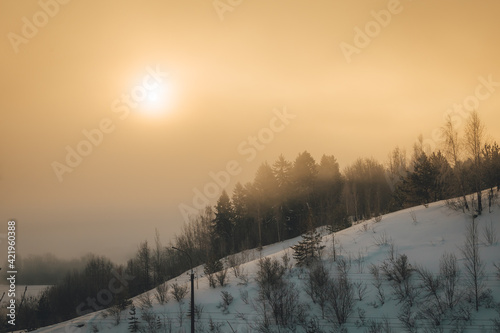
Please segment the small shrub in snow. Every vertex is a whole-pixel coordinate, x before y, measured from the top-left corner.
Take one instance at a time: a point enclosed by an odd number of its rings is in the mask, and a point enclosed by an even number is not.
[[[240,274],[238,278],[239,280],[238,285],[244,285],[244,286],[248,285],[249,281],[248,274],[242,269]]]
[[[479,297],[479,301],[480,305],[484,306],[485,308],[490,309],[494,308],[496,304],[495,304],[493,296],[493,292],[492,289],[488,288],[481,293]]]
[[[500,332],[500,303],[498,303],[495,309],[498,315],[498,317],[491,320],[492,321],[492,325],[494,328],[494,332]]]
[[[118,305],[114,305],[106,310],[104,313],[105,313],[105,317],[109,317],[108,316],[112,319],[113,324],[116,326],[120,324],[121,318],[121,311]]]
[[[383,233],[379,234],[376,236],[374,236],[375,245],[380,246],[384,246],[388,245],[392,243],[392,239],[386,234],[388,233],[384,231]]]
[[[351,259],[349,256],[347,259],[344,257],[342,257],[337,260],[337,269],[340,275],[344,275],[347,276],[350,270],[351,266]]]
[[[311,317],[307,323],[307,325],[305,328],[305,332],[308,333],[323,333],[323,330],[321,330],[318,319],[315,317],[312,318]]]
[[[248,291],[246,290],[240,289],[239,294],[240,292],[240,297],[245,304],[249,304],[248,295]]]
[[[418,317],[421,319],[425,320],[427,324],[430,328],[435,329],[441,327],[441,323],[443,319],[444,314],[438,303],[434,300],[427,301],[422,303],[419,308]]]
[[[356,290],[357,299],[360,301],[363,301],[367,293],[367,285],[362,281],[358,281],[360,282],[354,282],[353,284]]]
[[[441,291],[443,288],[443,284],[441,276],[437,274],[437,276],[425,268],[420,266],[419,266],[414,270],[417,272],[420,282],[420,288],[425,292],[423,296],[426,301],[427,308],[432,307],[432,311],[436,311],[439,315],[443,315],[446,309],[444,300],[441,295]]]
[[[382,316],[382,321],[372,320],[373,319],[368,320],[367,325],[366,333],[393,333],[393,329],[390,326],[389,320],[388,319],[386,315]]]
[[[382,215],[378,214],[380,215],[375,216],[374,221],[377,223],[381,222],[382,218]]]
[[[360,251],[358,251],[358,253],[354,260],[355,263],[357,267],[357,273],[362,274],[364,269],[364,265],[365,259],[364,254]]]
[[[447,309],[453,309],[458,302],[460,298],[460,292],[458,288],[459,281],[460,277],[460,270],[458,266],[456,256],[452,253],[444,253],[441,258],[439,263],[440,273],[439,273],[443,289],[444,296]]]
[[[257,274],[256,281],[259,287],[261,293],[267,298],[270,292],[273,287],[278,285],[282,282],[283,276],[285,273],[285,269],[278,260],[266,257],[259,260],[258,264],[259,270],[258,268]]]
[[[217,280],[220,286],[224,287],[227,283],[227,268],[221,270],[215,274]]]
[[[410,279],[413,269],[409,263],[406,255],[403,254],[396,257],[396,259],[389,259],[384,261],[381,267],[382,271],[393,288],[394,294],[396,296],[400,303],[404,301],[408,302],[411,307],[417,295],[417,292]]]
[[[491,219],[490,223],[485,225],[483,229],[483,236],[485,244],[489,246],[495,245],[498,241],[498,237],[496,228]]]
[[[233,300],[233,296],[229,292],[225,291],[221,291],[221,295],[222,299],[220,303],[219,303],[217,307],[223,310],[221,311],[225,314],[229,313],[228,307],[232,304]]]
[[[358,328],[366,325],[366,310],[363,309],[358,307],[357,309],[359,320],[356,321],[356,325]]]
[[[457,211],[461,211],[465,212],[465,208],[466,204],[461,198],[457,198],[455,199],[447,199],[445,202],[446,206],[450,209]]]
[[[412,220],[413,224],[417,224],[418,222],[416,214],[416,212],[410,209],[409,213]]]
[[[284,253],[281,258],[283,265],[284,266],[286,271],[291,272],[293,265],[291,264],[291,260],[292,258],[290,254],[289,253],[288,249],[284,251]]]
[[[178,309],[177,318],[178,322],[180,327],[182,327],[184,318],[185,318],[186,312],[183,302],[179,302],[178,305],[179,311]]]
[[[377,293],[376,295],[377,299],[380,303],[380,305],[384,305],[385,301],[385,294],[382,285],[382,279],[380,273],[379,267],[373,264],[371,264],[370,268],[370,272],[373,276],[374,278],[372,283],[375,287],[377,289]]]
[[[290,329],[300,323],[305,323],[306,319],[305,310],[305,305],[299,302],[299,292],[295,284],[284,279],[285,269],[277,259],[264,258],[259,261],[259,268],[256,280],[259,286],[259,299],[254,305],[255,310],[259,314],[259,318],[255,327],[257,331],[263,332],[269,327],[271,318],[278,327]]]
[[[235,278],[238,278],[240,274],[241,270],[242,259],[241,255],[237,254],[233,254],[235,255],[228,256],[227,263],[228,265],[231,269]]]
[[[206,275],[209,282],[210,287],[216,288],[216,284],[217,280],[215,274],[220,271],[224,269],[224,267],[221,261],[212,256],[207,262],[204,267],[204,272]]]
[[[142,294],[138,297],[139,305],[139,307],[142,309],[140,310],[149,309],[152,307],[152,300],[151,296],[149,292],[145,292],[147,293]]]
[[[495,263],[493,264],[494,266],[497,270],[496,275],[498,280],[499,279],[500,281],[500,264]]]
[[[167,283],[163,283],[159,285],[158,285],[155,290],[155,297],[158,302],[162,305],[168,302],[168,293],[169,287]]]
[[[306,293],[310,296],[312,301],[320,306],[322,313],[322,318],[326,317],[325,316],[325,309],[329,295],[328,291],[330,287],[331,281],[329,273],[322,263],[318,263],[313,266],[309,272],[308,278],[305,283],[305,289]]]
[[[496,332],[500,332],[500,318],[495,318],[490,321],[492,321],[493,331]]]
[[[329,292],[328,305],[331,309],[335,316],[336,323],[340,325],[340,326],[347,322],[347,320],[352,313],[354,309],[354,289],[352,283],[348,278],[347,274],[340,274],[339,276],[333,279],[333,283],[330,284]]]
[[[203,315],[204,307],[204,306],[200,304],[195,304],[194,309],[195,315],[197,319],[201,319],[202,313]]]
[[[472,303],[466,302],[461,302],[457,304],[457,305],[453,310],[451,314],[452,321],[457,322],[462,322],[467,323],[471,321],[472,317],[473,306]]]
[[[222,328],[224,325],[224,323],[218,322],[214,322],[210,316],[209,321],[209,332],[218,333],[222,333]]]
[[[186,285],[179,285],[178,283],[174,283],[170,286],[172,287],[171,294],[177,302],[181,303],[188,292],[188,286]]]
[[[412,307],[407,303],[404,303],[400,310],[398,314],[398,318],[401,322],[407,331],[411,333],[418,332],[416,316],[412,311]]]
[[[138,330],[142,333],[158,332],[158,328],[159,322],[161,322],[158,316],[149,309],[142,311],[141,318],[145,323],[145,326],[140,326]]]

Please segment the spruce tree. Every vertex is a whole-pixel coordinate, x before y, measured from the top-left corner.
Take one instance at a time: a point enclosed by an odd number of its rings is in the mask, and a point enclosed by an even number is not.
[[[233,248],[233,234],[234,214],[232,205],[226,191],[223,191],[215,207],[215,217],[212,223],[212,230],[214,251],[221,257],[225,256],[231,252]]]
[[[308,223],[308,231],[303,235],[303,239],[296,245],[291,247],[294,251],[294,257],[297,261],[297,266],[308,266],[315,261],[320,259],[321,255],[321,250],[325,248],[325,246],[321,244],[322,240],[320,233],[315,230],[312,223],[312,215],[310,212]]]
[[[129,313],[130,317],[128,318],[129,322],[129,331],[134,333],[139,331],[139,321],[136,315],[136,309],[134,304],[132,304]]]

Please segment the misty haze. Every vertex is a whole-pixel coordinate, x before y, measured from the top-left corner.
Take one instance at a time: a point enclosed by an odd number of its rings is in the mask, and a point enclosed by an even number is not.
[[[3,1],[0,16],[2,24],[0,154],[0,331],[79,332],[496,332],[500,330],[500,198],[500,89],[499,4],[492,0],[479,2],[381,0],[352,3],[338,0],[257,2],[237,0],[119,2],[91,3],[66,0],[38,0],[19,3]]]

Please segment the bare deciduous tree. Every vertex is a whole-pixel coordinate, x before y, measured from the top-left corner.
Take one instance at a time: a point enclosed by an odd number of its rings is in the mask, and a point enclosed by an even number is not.
[[[170,286],[172,287],[171,293],[174,298],[177,302],[181,303],[188,292],[188,286],[186,285],[179,285],[178,283],[174,283]]]
[[[458,285],[460,277],[460,271],[457,262],[456,256],[452,253],[444,253],[441,258],[439,266],[440,268],[440,275],[443,286],[444,295],[447,307],[452,310],[459,300],[459,294]]]
[[[373,276],[374,278],[372,283],[375,287],[377,290],[377,298],[382,306],[385,302],[385,294],[382,285],[382,281],[380,273],[379,267],[373,264],[371,264],[369,268],[370,272]]]
[[[425,313],[428,309],[432,312],[439,312],[439,315],[443,315],[445,310],[444,302],[441,296],[441,292],[443,285],[440,275],[436,276],[430,271],[422,266],[417,266],[416,271],[421,283],[421,287],[425,292],[424,296],[428,304],[432,302],[432,306],[428,306],[421,310]]]
[[[451,116],[447,117],[445,126],[443,128],[443,132],[445,139],[445,154],[454,170],[454,174],[458,184],[461,192],[462,192],[463,202],[465,209],[469,210],[465,190],[465,183],[464,179],[462,175],[462,165],[460,161],[461,149],[461,145],[458,137],[458,133],[454,126]]]
[[[477,214],[480,215],[482,211],[482,202],[481,193],[482,185],[481,148],[483,144],[485,133],[484,125],[480,119],[477,111],[473,111],[470,116],[466,124],[465,131],[465,146],[469,156],[473,163],[473,173],[474,185],[477,195]]]
[[[312,301],[320,306],[322,313],[322,318],[325,319],[325,309],[329,295],[328,294],[328,289],[331,282],[329,273],[322,263],[317,263],[310,269],[308,278],[306,281],[305,292],[311,297]]]
[[[352,313],[354,309],[354,290],[353,285],[346,274],[340,274],[339,276],[333,279],[332,283],[330,283],[328,305],[332,310],[335,315],[336,322],[340,325],[342,325],[347,322],[347,320]]]
[[[155,297],[160,304],[162,305],[168,302],[168,295],[169,285],[166,283],[162,283],[157,286],[155,290]]]
[[[467,225],[465,243],[461,250],[465,260],[464,265],[468,281],[469,289],[473,296],[476,311],[479,311],[479,297],[484,288],[483,277],[484,279],[484,264],[480,258],[478,237],[479,239],[477,222],[473,214],[471,223]]]

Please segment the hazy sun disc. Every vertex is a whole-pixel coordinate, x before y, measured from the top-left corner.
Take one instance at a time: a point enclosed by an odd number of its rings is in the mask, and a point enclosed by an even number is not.
[[[171,110],[172,104],[172,100],[173,96],[171,86],[169,81],[163,82],[161,86],[154,90],[149,92],[147,97],[141,104],[139,108],[141,113],[149,115],[163,115],[167,113]]]

